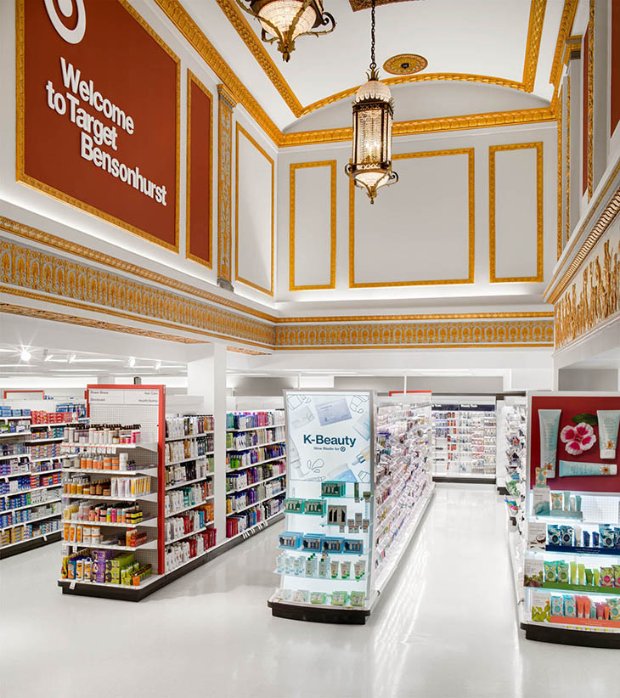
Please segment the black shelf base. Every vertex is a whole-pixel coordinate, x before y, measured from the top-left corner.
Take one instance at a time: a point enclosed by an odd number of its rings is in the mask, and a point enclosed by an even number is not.
[[[280,516],[276,516],[265,526],[255,529],[246,537],[240,536],[234,539],[228,540],[208,552],[177,569],[164,575],[159,579],[142,588],[134,589],[130,587],[125,588],[91,585],[87,582],[83,583],[76,582],[75,588],[71,588],[72,580],[58,580],[58,586],[62,588],[62,594],[96,597],[127,601],[138,602],[167,585],[219,556],[243,542],[248,538],[261,532],[284,518],[284,511]]]
[[[24,552],[42,547],[49,544],[60,541],[61,539],[62,529],[48,534],[46,538],[38,538],[31,540],[26,540],[19,544],[14,545],[9,548],[0,548],[0,559],[5,559]]]
[[[542,642],[578,646],[612,649],[620,649],[620,633],[615,633],[591,631],[580,631],[577,627],[574,631],[559,627],[554,627],[551,623],[549,627],[522,622],[521,627],[525,632],[526,639]]]
[[[364,609],[355,610],[320,606],[303,606],[284,602],[268,601],[268,605],[272,610],[272,615],[275,617],[312,622],[349,625],[364,625],[367,619],[370,615],[370,610]]]
[[[439,483],[451,483],[474,484],[483,484],[496,485],[496,478],[480,477],[473,475],[465,477],[433,475],[433,481]]]

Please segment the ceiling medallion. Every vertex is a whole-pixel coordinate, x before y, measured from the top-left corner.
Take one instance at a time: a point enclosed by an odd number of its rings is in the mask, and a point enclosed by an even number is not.
[[[404,53],[406,54],[398,54],[386,60],[382,68],[387,72],[394,75],[412,75],[422,71],[427,67],[428,63],[427,59],[418,54]]]
[[[266,43],[276,43],[278,50],[282,53],[284,62],[288,62],[291,54],[295,48],[295,41],[298,37],[310,35],[315,36],[331,33],[335,27],[335,21],[332,15],[323,10],[323,0],[235,0],[242,10],[258,20],[262,28],[261,39]]]

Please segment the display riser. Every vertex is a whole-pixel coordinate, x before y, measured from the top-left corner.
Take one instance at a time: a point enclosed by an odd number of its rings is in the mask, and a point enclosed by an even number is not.
[[[24,552],[42,547],[61,540],[62,531],[58,530],[48,534],[46,538],[43,537],[30,540],[26,540],[21,543],[13,545],[10,547],[0,548],[0,559],[5,559]]]
[[[203,555],[196,558],[176,569],[163,575],[158,579],[141,588],[134,589],[91,585],[87,582],[81,583],[76,583],[75,588],[71,588],[73,580],[59,580],[58,584],[62,589],[63,594],[86,596],[137,602],[201,566],[213,560],[222,554],[242,543],[248,538],[261,532],[284,519],[284,511],[281,515],[277,515],[263,526],[258,527],[250,532],[247,537],[241,536],[234,539],[229,539],[214,547]]]
[[[433,476],[433,481],[440,483],[451,483],[474,484],[496,484],[496,475],[481,476],[471,475],[462,476],[446,475],[435,473]]]
[[[521,622],[520,626],[525,632],[526,639],[542,642],[577,646],[612,649],[620,649],[620,633],[613,633],[607,632],[571,630],[560,627],[554,627],[550,624],[537,624],[525,622]]]
[[[285,603],[283,602],[268,600],[268,607],[272,609],[272,616],[293,620],[322,623],[354,625],[364,625],[371,612],[369,609],[348,609]]]
[[[420,528],[434,494],[435,485],[430,485],[429,494],[424,496],[420,503],[422,508],[415,523],[412,527],[407,539],[398,554],[392,562],[392,569],[383,581],[382,589],[377,591],[372,600],[370,608],[363,609],[339,608],[298,604],[269,600],[268,607],[272,609],[272,616],[289,619],[322,623],[359,625],[365,624],[367,619],[376,609],[392,578],[398,573],[400,562],[409,549],[411,544]]]

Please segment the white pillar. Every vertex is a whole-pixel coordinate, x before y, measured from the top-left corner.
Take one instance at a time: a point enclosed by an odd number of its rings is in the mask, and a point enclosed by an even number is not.
[[[188,396],[202,396],[204,413],[213,415],[215,420],[214,451],[215,474],[214,478],[215,526],[217,530],[217,544],[226,540],[226,395],[226,347],[222,344],[213,344],[207,348],[202,356],[188,363]]]

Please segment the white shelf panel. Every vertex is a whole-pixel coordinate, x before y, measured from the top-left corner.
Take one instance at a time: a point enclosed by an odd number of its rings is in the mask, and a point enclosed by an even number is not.
[[[0,528],[0,532],[19,527],[29,524],[33,524],[41,521],[61,516],[63,512],[59,511],[58,512],[41,517],[20,522],[16,523]],[[0,512],[3,514],[6,512]]]
[[[16,458],[27,457],[29,457],[29,452],[24,452],[26,453],[10,454],[0,455],[0,460],[8,460]]]
[[[24,494],[35,491],[53,489],[62,487],[62,483],[56,483],[58,484],[53,484],[45,486],[27,489],[19,490],[17,491],[0,494],[0,498],[4,498],[12,496]]]
[[[188,506],[165,515],[165,518],[170,518],[181,514],[192,509],[202,506],[214,498],[214,494],[206,498],[202,501],[198,503]]]
[[[64,471],[60,468],[58,469],[47,470],[39,471],[28,471],[21,473],[15,473],[4,475],[0,475],[0,479],[4,479],[5,481],[11,478],[27,476],[38,475],[46,475]]]
[[[20,432],[14,432],[0,433],[0,438],[8,438],[12,437],[14,438],[29,435],[31,434],[31,431],[24,431]]]
[[[99,549],[107,550],[128,551],[130,552],[144,550],[157,550],[157,540],[151,541],[138,546],[128,546],[105,544],[90,544],[70,542],[62,540],[63,544],[71,548],[85,548],[98,550]]]
[[[40,502],[33,503],[10,509],[0,510],[0,514],[6,514],[11,512],[18,511],[44,505],[52,504],[57,502],[61,502],[60,498],[55,499],[51,499]]]
[[[271,429],[279,427],[284,427],[285,425],[283,422],[282,424],[272,425],[267,426],[255,427],[243,429],[227,429],[226,431],[229,433],[242,433],[252,431],[267,429]]]
[[[202,459],[215,454],[214,453],[213,450],[212,452],[208,452],[202,455],[188,458],[182,460],[165,463],[165,467],[173,466],[178,465],[189,462]]]
[[[142,467],[136,470],[121,470],[99,469],[69,468],[63,468],[61,472],[72,473],[95,474],[122,476],[140,476],[147,475],[153,477],[157,477],[157,466],[153,466],[152,468]]]
[[[157,501],[157,493],[151,493],[126,497],[118,496],[107,496],[86,494],[88,495],[70,494],[63,492],[63,499],[75,499],[99,501],[122,502],[153,501]]]
[[[272,458],[262,461],[243,466],[240,466],[236,468],[231,469],[227,469],[227,474],[230,473],[238,472],[238,471],[272,462],[286,459],[286,455],[276,457]]]
[[[4,421],[5,422],[18,420],[29,421],[31,420],[31,416],[2,416],[4,417],[0,417],[0,421]]]
[[[29,458],[29,461],[32,463],[50,461],[56,460],[60,460],[64,457],[62,455],[58,455],[56,456],[49,456],[34,458]]]
[[[0,550],[4,550],[10,548],[32,541],[32,540],[43,539],[60,532],[60,529],[35,536],[29,538],[25,538],[20,541],[9,544],[8,545],[0,546]]]
[[[82,423],[78,422],[60,422],[58,423],[43,423],[31,424],[31,429],[40,429],[44,428],[47,429],[57,427],[78,426]]]
[[[50,437],[35,439],[30,439],[24,442],[30,445],[35,445],[40,443],[59,442],[64,441],[64,437]]]
[[[73,525],[89,526],[94,527],[103,527],[126,528],[126,529],[135,528],[142,526],[147,527],[155,527],[158,521],[157,517],[152,517],[136,523],[105,522],[97,521],[67,520],[63,519],[63,524],[66,523]]]
[[[57,580],[61,583],[69,585],[70,588],[75,588],[76,586],[103,587],[121,589],[138,592],[151,584],[152,584],[161,579],[161,575],[152,574],[141,582],[139,586],[126,585],[109,583],[102,583],[76,580],[62,579]]]
[[[75,448],[80,448],[95,451],[98,449],[109,450],[121,450],[141,448],[148,450],[156,450],[158,444],[146,443],[133,443],[113,444],[91,443],[67,442],[63,442],[63,446]]]
[[[269,446],[278,444],[285,443],[285,439],[281,439],[276,441],[252,445],[239,448],[227,448],[226,451],[235,453],[250,450],[256,448]]]
[[[214,521],[209,521],[205,526],[199,529],[193,531],[189,533],[184,534],[173,539],[165,542],[166,546],[170,545],[206,531],[209,527],[214,525]]]
[[[208,473],[205,477],[199,478],[193,480],[182,482],[177,483],[172,485],[168,485],[165,487],[165,491],[169,491],[201,482],[203,482],[213,477],[215,473]]]
[[[240,492],[259,486],[259,485],[279,478],[286,477],[286,472],[280,474],[272,476],[268,478],[235,490],[230,490],[226,492],[226,495],[233,494]]]
[[[194,434],[182,436],[172,437],[168,437],[165,439],[166,443],[167,443],[192,439],[196,439],[210,435],[214,434],[214,431],[208,431],[198,434]]]
[[[286,493],[286,489],[283,489],[278,492],[270,496],[253,503],[245,507],[226,514],[227,518],[231,516],[234,516],[244,512],[278,496]]]

